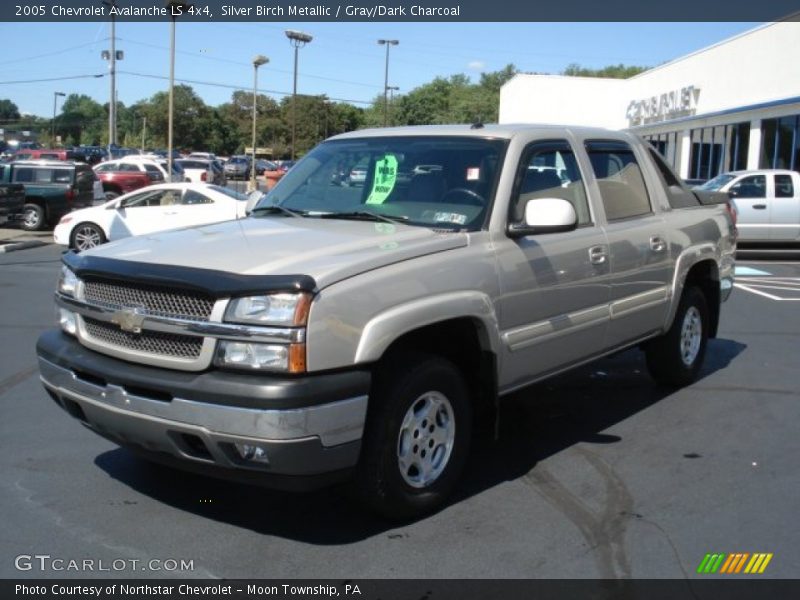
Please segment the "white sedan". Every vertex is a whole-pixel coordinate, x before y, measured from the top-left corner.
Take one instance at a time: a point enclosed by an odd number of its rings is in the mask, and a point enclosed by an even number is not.
[[[186,183],[170,183],[149,186],[121,196],[101,205],[71,212],[65,215],[54,229],[54,242],[78,250],[85,250],[106,242],[132,236],[241,218],[247,215],[247,196],[226,188],[213,185]]]

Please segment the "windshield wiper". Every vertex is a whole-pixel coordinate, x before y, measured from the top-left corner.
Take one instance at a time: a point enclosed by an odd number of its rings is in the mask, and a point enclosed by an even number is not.
[[[342,219],[365,220],[381,221],[395,224],[399,224],[410,220],[407,216],[396,216],[390,217],[382,214],[369,211],[352,211],[348,212],[339,212],[321,213],[317,215],[319,218]]]
[[[277,204],[272,204],[272,205],[257,207],[252,210],[252,214],[259,213],[265,213],[269,212],[274,213],[280,213],[294,217],[305,217],[307,213],[304,211],[299,211],[286,208]]]

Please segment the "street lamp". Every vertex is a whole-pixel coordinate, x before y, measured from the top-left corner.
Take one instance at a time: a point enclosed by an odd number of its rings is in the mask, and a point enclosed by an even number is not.
[[[116,79],[116,60],[122,60],[124,55],[122,51],[116,51],[115,20],[115,13],[110,10],[111,17],[110,40],[110,51],[103,51],[100,56],[109,63],[110,84],[109,117],[109,130],[108,141],[109,157],[112,157],[112,147],[116,145],[117,123],[116,125],[117,116],[116,112],[117,106]],[[102,4],[112,9],[117,9],[117,0],[103,0]]]
[[[56,107],[57,99],[59,96],[63,97],[67,94],[60,92],[55,91],[54,94],[53,117],[52,126],[51,137],[53,141],[53,146],[55,143],[55,129],[56,111]]]
[[[256,133],[257,111],[257,93],[258,67],[268,63],[269,59],[262,55],[257,55],[253,58],[254,74],[253,97],[252,130],[252,160],[250,178],[250,187],[249,191],[253,191],[257,189],[256,178]]]
[[[191,5],[181,0],[166,0],[166,5],[170,10],[171,23],[170,34],[170,61],[169,84],[168,107],[168,146],[167,150],[168,174],[168,181],[172,183],[173,169],[173,126],[174,104],[174,77],[175,55],[175,28],[176,18],[185,11],[189,9]]]
[[[392,115],[391,124],[394,125],[394,121],[393,114],[394,110],[393,101],[393,96],[395,91],[399,91],[400,88],[397,86],[388,86],[389,96],[389,105],[392,111]]]
[[[312,35],[296,30],[286,30],[285,34],[294,48],[294,80],[292,102],[292,140],[291,159],[295,160],[296,128],[296,104],[297,84],[298,62],[298,49],[313,40]]]
[[[399,44],[398,40],[379,39],[377,44],[386,46],[385,72],[384,95],[384,127],[386,127],[388,122],[388,94],[389,88],[388,83],[389,61],[389,52],[390,46]]]

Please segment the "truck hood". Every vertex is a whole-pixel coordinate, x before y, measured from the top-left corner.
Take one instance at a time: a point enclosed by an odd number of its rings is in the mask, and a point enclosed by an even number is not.
[[[249,218],[128,238],[86,251],[82,255],[136,262],[217,270],[244,275],[307,275],[313,277],[319,290],[342,280],[376,268],[430,254],[465,246],[468,242],[467,233],[437,232],[426,228],[380,222],[270,216]]]

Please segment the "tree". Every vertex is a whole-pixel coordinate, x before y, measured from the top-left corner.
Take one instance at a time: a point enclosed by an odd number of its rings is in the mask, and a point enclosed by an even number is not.
[[[8,99],[0,99],[0,121],[6,122],[20,119],[20,114],[17,105]]]
[[[59,134],[66,143],[75,144],[103,144],[108,142],[107,132],[108,114],[107,108],[97,102],[87,95],[81,94],[70,94],[63,103],[61,115],[56,119],[56,127]]]
[[[206,129],[209,116],[209,108],[190,86],[182,84],[174,86],[173,135],[173,147],[177,149],[205,148]],[[150,138],[154,144],[162,148],[167,147],[168,135],[168,100],[169,96],[167,92],[158,92],[152,96],[141,109],[141,116],[147,116],[148,130],[152,131]]]
[[[593,77],[607,78],[626,79],[634,76],[648,69],[650,67],[636,66],[628,66],[621,64],[615,65],[611,65],[598,69],[585,68],[576,63],[570,63],[561,74],[568,76]]]

